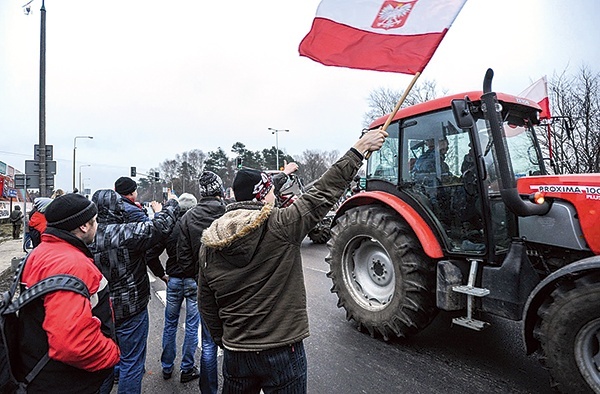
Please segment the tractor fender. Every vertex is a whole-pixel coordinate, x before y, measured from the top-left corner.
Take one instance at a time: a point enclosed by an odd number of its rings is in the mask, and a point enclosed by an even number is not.
[[[389,207],[398,213],[409,225],[415,233],[421,244],[425,253],[430,257],[435,259],[444,257],[441,246],[434,233],[430,227],[416,210],[405,202],[393,195],[385,192],[377,191],[368,191],[359,193],[346,200],[342,206],[337,211],[332,223],[332,227],[339,217],[348,210],[355,207],[379,203]]]
[[[533,332],[537,319],[537,312],[544,301],[561,282],[573,280],[577,278],[591,273],[600,271],[600,255],[583,259],[565,266],[554,272],[539,283],[533,290],[529,296],[523,312],[523,337],[527,355],[535,352],[540,346],[539,341],[534,337]]]

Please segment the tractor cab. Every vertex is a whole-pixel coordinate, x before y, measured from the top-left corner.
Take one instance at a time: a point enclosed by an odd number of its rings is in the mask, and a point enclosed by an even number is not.
[[[410,204],[427,222],[448,254],[479,256],[488,256],[490,261],[500,260],[494,256],[506,253],[515,228],[510,225],[511,218],[501,197],[498,178],[499,174],[490,129],[486,123],[480,102],[481,92],[471,92],[451,97],[439,99],[401,110],[387,129],[389,136],[381,150],[372,153],[367,165],[366,190],[383,190],[393,194]],[[546,174],[533,127],[537,120],[538,106],[509,95],[499,95],[502,107],[503,125],[513,171],[515,177]],[[452,99],[469,97],[475,124],[470,128],[461,128],[456,122],[451,106]],[[372,123],[371,128],[379,127],[386,119],[382,118]]]

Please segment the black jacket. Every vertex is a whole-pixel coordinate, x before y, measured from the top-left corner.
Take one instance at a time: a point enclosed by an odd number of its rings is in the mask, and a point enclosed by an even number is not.
[[[171,276],[196,279],[199,271],[198,256],[201,244],[201,237],[204,230],[209,227],[214,220],[222,216],[225,212],[225,205],[222,199],[217,197],[202,197],[196,206],[188,211],[181,219],[178,226],[180,231],[177,246],[178,266],[172,268],[173,274],[169,273],[169,265],[167,262],[167,273]]]

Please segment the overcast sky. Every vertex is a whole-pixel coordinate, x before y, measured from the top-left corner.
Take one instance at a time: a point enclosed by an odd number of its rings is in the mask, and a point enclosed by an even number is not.
[[[267,128],[289,129],[290,133],[279,133],[279,149],[296,156],[308,149],[337,150],[343,153],[359,136],[370,90],[380,87],[404,89],[413,76],[324,66],[298,55],[298,45],[310,28],[319,0],[261,0],[228,3],[219,1],[47,0],[46,143],[54,146],[54,157],[58,164],[56,187],[71,190],[74,136],[92,135],[94,139],[77,139],[77,184],[81,168],[85,185],[93,189],[112,188],[115,178],[129,174],[130,165],[142,172],[177,154],[194,148],[208,152],[221,147],[231,156],[230,148],[237,140],[253,151],[275,146],[275,137]],[[419,80],[433,80],[450,94],[481,89],[484,73],[489,66],[495,70],[494,89],[516,95],[537,79],[565,71],[574,75],[583,64],[595,72],[600,72],[600,22],[600,2],[596,0],[468,0]],[[23,171],[24,161],[33,159],[33,145],[38,143],[40,0],[32,2],[33,14],[25,16],[21,7],[27,0],[1,0],[0,5],[0,160]]]

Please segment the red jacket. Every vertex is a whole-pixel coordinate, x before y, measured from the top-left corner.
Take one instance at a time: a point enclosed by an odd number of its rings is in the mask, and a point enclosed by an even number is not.
[[[95,265],[87,247],[77,238],[70,233],[49,227],[42,237],[42,243],[31,252],[22,275],[22,282],[28,288],[43,279],[56,274],[68,274],[78,277],[87,285],[91,297],[89,299],[70,291],[57,291],[45,296],[43,302],[35,302],[28,306],[29,310],[21,314],[23,333],[21,348],[25,374],[47,350],[51,360],[32,383],[57,392],[85,392],[89,389],[95,391],[119,360],[120,354],[118,346],[110,335],[115,333],[107,281]]]
[[[43,213],[37,211],[35,212],[34,212],[29,220],[29,225],[30,227],[35,229],[40,232],[40,234],[44,232],[46,230],[47,222],[45,217]]]

